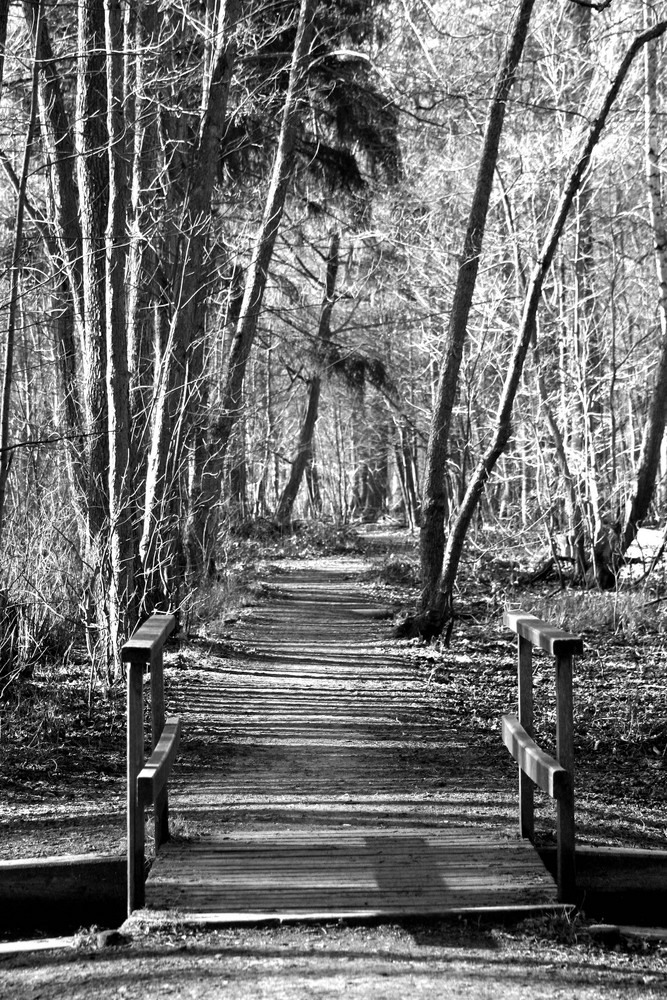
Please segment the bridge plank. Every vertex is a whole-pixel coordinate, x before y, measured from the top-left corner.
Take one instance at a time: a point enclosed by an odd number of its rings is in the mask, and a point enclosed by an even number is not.
[[[530,844],[524,841],[509,841],[491,831],[472,836],[468,828],[424,835],[424,830],[380,829],[359,836],[338,838],[338,831],[321,832],[315,849],[305,839],[285,838],[274,833],[234,843],[223,839],[202,843],[165,845],[154,864],[147,889],[147,901],[151,909],[161,910],[175,904],[181,914],[215,913],[221,922],[234,922],[236,912],[251,911],[259,918],[277,915],[286,920],[291,912],[301,919],[320,919],[322,914],[332,917],[358,912],[451,913],[474,908],[517,908],[555,905],[554,885]]]

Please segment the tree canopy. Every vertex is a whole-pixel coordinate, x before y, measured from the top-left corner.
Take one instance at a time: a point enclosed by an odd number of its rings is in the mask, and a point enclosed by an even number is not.
[[[387,515],[421,529],[423,598],[408,632],[436,634],[450,615],[458,562],[472,519],[529,531],[567,559],[581,583],[613,587],[638,526],[661,516],[667,469],[667,311],[662,176],[665,91],[656,66],[665,45],[663,11],[649,2],[472,3],[375,0],[192,3],[29,0],[0,4],[1,253],[0,606],[38,598],[85,623],[97,662],[113,678],[119,643],[146,610],[175,607],[224,560],[226,532],[259,517],[284,532],[296,518],[372,521]]]

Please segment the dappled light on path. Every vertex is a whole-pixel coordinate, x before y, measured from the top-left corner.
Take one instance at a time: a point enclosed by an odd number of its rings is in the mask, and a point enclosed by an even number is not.
[[[529,845],[515,838],[515,785],[493,773],[431,698],[423,678],[389,641],[385,617],[356,586],[347,563],[335,561],[294,571],[235,631],[234,638],[242,643],[242,656],[207,654],[201,668],[190,660],[173,674],[171,709],[183,717],[184,739],[171,797],[177,837],[159,855],[147,885],[148,907],[242,916],[428,912],[553,904],[554,885]]]

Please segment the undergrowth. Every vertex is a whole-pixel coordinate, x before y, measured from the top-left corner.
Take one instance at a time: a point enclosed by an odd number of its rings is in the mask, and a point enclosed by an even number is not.
[[[651,589],[622,587],[612,592],[603,592],[596,590],[569,589],[545,594],[528,595],[521,599],[521,608],[570,632],[579,633],[605,632],[615,634],[629,640],[638,639],[647,634],[667,636],[667,596],[656,596]]]
[[[4,698],[18,679],[30,677],[36,665],[45,661],[66,660],[76,641],[83,641],[83,627],[79,591],[81,575],[81,559],[69,536],[71,526],[65,517],[52,512],[43,514],[38,518],[26,518],[20,524],[16,517],[8,521],[0,553],[0,702]]]

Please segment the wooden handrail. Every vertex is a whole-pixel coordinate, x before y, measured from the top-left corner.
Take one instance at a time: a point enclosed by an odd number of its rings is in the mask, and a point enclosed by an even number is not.
[[[567,773],[554,758],[543,751],[526,732],[515,715],[507,715],[502,718],[502,728],[503,742],[520,767],[536,785],[553,798],[559,799],[566,793],[569,777]]]
[[[562,630],[543,621],[532,615],[528,615],[520,612],[505,612],[504,623],[514,632],[521,637],[530,641],[532,646],[540,648],[554,656],[565,655],[581,655],[583,651],[583,641],[581,637]]]
[[[162,735],[150,757],[145,763],[137,778],[137,783],[140,801],[146,806],[154,803],[167,784],[168,778],[176,756],[180,740],[181,730],[180,717],[171,717],[166,720]]]
[[[572,672],[573,656],[583,653],[583,641],[580,637],[557,628],[533,616],[520,612],[505,612],[503,623],[518,635],[518,718],[506,715],[503,719],[503,741],[519,764],[519,807],[521,835],[534,842],[534,783],[557,800],[557,876],[559,901],[573,902],[576,894],[575,848],[574,779]],[[533,740],[533,699],[532,654],[533,646],[542,649],[554,656],[556,680],[556,760],[544,753]]]
[[[128,665],[127,690],[127,886],[128,914],[144,904],[145,858],[145,829],[144,810],[146,803],[146,781],[139,785],[139,777],[144,768],[144,711],[143,694],[145,669],[150,671],[151,745],[153,753],[148,764],[155,763],[155,754],[162,755],[164,763],[160,773],[159,787],[154,784],[151,789],[151,800],[154,805],[154,832],[155,850],[169,838],[167,778],[176,752],[180,730],[179,720],[169,719],[173,731],[164,734],[170,744],[168,753],[164,754],[163,732],[165,728],[165,712],[162,650],[165,642],[176,626],[176,616],[169,614],[154,614],[140,626],[121,649],[121,660]],[[174,739],[173,722],[178,723]]]

